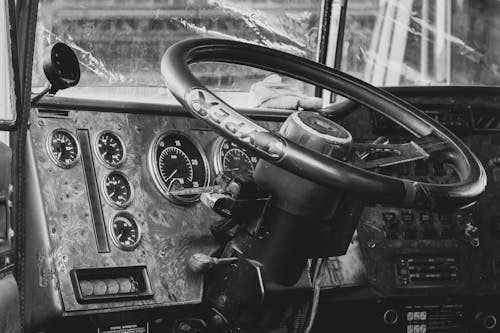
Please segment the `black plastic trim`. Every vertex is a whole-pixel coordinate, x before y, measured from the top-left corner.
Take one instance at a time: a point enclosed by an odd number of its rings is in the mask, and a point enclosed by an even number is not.
[[[81,161],[83,164],[83,168],[87,187],[88,197],[90,202],[91,214],[94,226],[97,248],[98,253],[110,252],[109,241],[107,237],[107,230],[102,208],[98,185],[94,168],[94,163],[92,153],[91,142],[88,129],[77,129],[77,136],[81,149]]]
[[[183,106],[172,104],[162,104],[122,101],[107,101],[92,99],[86,99],[50,96],[45,96],[36,103],[31,106],[35,108],[41,108],[55,110],[71,110],[101,112],[128,113],[135,114],[154,115],[177,116],[194,118]],[[280,109],[272,109],[262,108],[256,109],[246,108],[242,108],[237,110],[247,116],[255,120],[276,121],[284,121],[290,114],[292,110]]]

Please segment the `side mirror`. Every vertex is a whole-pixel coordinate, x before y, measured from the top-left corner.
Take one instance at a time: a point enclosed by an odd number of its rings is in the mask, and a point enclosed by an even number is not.
[[[31,99],[31,104],[37,101],[47,93],[55,94],[60,90],[75,86],[77,85],[80,79],[80,68],[78,58],[72,49],[65,43],[58,42],[49,47],[44,53],[43,58],[43,71],[50,85]]]

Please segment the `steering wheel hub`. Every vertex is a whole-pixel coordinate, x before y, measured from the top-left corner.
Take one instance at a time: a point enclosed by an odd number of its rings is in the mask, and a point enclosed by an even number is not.
[[[344,159],[348,157],[352,148],[352,136],[344,127],[314,112],[299,111],[290,115],[280,129],[281,134],[288,139],[300,145],[304,146],[323,155],[339,159]]]

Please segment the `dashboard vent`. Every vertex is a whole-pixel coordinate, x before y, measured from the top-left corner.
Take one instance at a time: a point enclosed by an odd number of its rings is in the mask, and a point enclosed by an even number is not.
[[[70,113],[70,111],[68,110],[60,110],[42,109],[38,109],[38,116],[42,118],[68,118]]]
[[[418,285],[433,286],[437,285],[441,286],[445,285],[456,284],[460,282],[459,275],[459,267],[457,258],[448,256],[434,256],[430,257],[420,256],[407,256],[399,258],[396,264],[396,269],[397,283],[402,286],[420,286]]]
[[[500,113],[496,110],[491,109],[491,110],[484,109],[482,110],[474,110],[473,115],[473,126],[475,130],[490,131],[500,131]]]

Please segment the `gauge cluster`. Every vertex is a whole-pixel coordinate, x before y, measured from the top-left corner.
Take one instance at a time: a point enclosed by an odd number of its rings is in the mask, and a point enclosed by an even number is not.
[[[198,141],[185,132],[170,130],[160,134],[152,143],[149,149],[148,164],[150,172],[157,190],[167,199],[175,204],[184,205],[195,203],[199,198],[200,194],[174,195],[170,194],[171,191],[209,186],[211,178],[222,173],[228,176],[252,177],[258,161],[257,157],[246,149],[242,148],[225,138],[217,137],[212,141],[208,150],[210,156],[211,166],[204,150]],[[126,147],[121,137],[113,131],[106,130],[99,133],[95,138],[93,148],[96,160],[105,167],[112,170],[102,179],[101,189],[105,202],[116,209],[125,209],[133,199],[133,187],[124,172],[117,171],[127,158]],[[47,139],[47,151],[52,161],[61,168],[70,168],[77,163],[80,157],[80,148],[78,140],[70,131],[61,128],[53,131]]]
[[[203,187],[210,185],[210,179],[222,173],[228,176],[252,177],[258,160],[255,155],[224,138],[218,137],[210,143],[208,150],[209,160],[199,142],[187,134],[176,131],[167,131],[159,136],[150,147],[149,158],[149,167],[156,186],[163,196],[175,204],[185,205],[194,203],[199,200],[200,194],[173,195],[171,192],[185,189]]]
[[[140,146],[129,137],[127,132],[110,125],[109,128],[92,131],[86,130],[88,139],[81,142],[80,129],[57,127],[48,133],[46,140],[46,152],[54,165],[63,172],[71,172],[80,163],[85,172],[86,189],[91,192],[96,191],[97,206],[90,209],[94,220],[103,220],[102,228],[113,246],[122,251],[130,251],[135,249],[141,244],[142,232],[140,227],[141,219],[134,211],[144,198],[144,186],[131,169],[144,173],[147,182],[152,183],[147,188],[147,195],[160,198],[160,206],[164,206],[167,202],[180,208],[194,206],[199,202],[200,193],[179,195],[171,192],[210,186],[213,179],[220,174],[232,177],[252,178],[259,158],[249,151],[210,131],[208,137],[186,129],[180,130],[167,127],[150,133]],[[137,164],[137,151],[145,164]],[[95,182],[88,178],[95,175]],[[136,197],[137,190],[143,195]],[[99,229],[99,222],[94,229]],[[91,166],[94,170],[86,170]],[[92,162],[88,163],[89,157]]]

